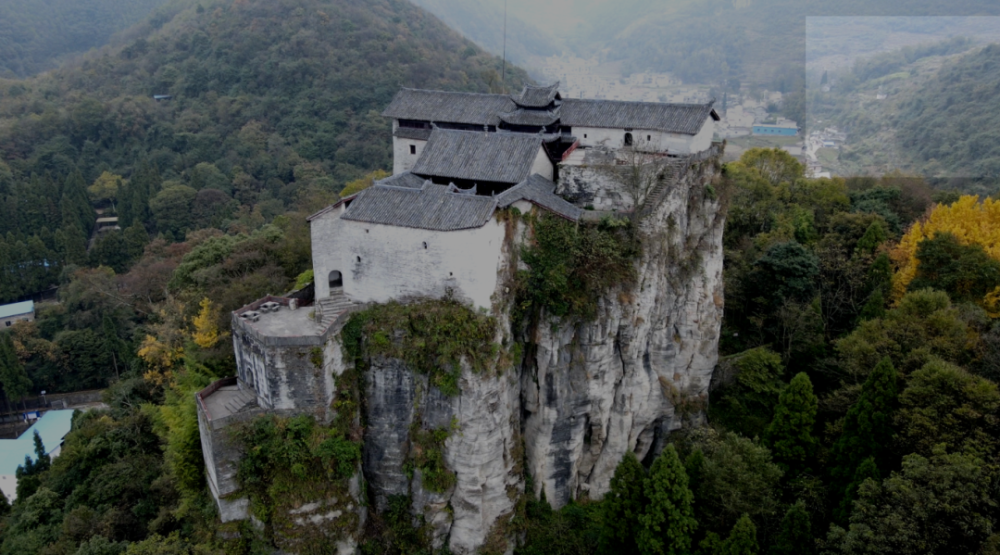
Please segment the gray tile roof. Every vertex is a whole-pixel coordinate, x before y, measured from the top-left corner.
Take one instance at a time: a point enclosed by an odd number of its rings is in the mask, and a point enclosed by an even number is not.
[[[540,110],[531,110],[519,109],[512,112],[499,114],[499,119],[504,122],[515,125],[538,126],[547,126],[559,121],[559,107],[552,111]]]
[[[529,108],[544,108],[550,105],[556,98],[559,95],[558,90],[560,84],[558,81],[552,85],[547,87],[525,86],[519,95],[511,97],[518,106]]]
[[[712,106],[714,101],[706,104],[678,104],[572,99],[563,99],[561,109],[561,125],[574,126],[624,129],[629,128],[653,130],[692,135],[698,134],[709,116],[719,119]]]
[[[429,137],[432,129],[425,129],[405,127],[398,127],[394,135],[399,138],[407,139],[424,140],[426,141]]]
[[[509,96],[501,95],[423,90],[403,88],[399,91],[382,115],[390,118],[420,120],[437,122],[494,125],[498,123],[497,114],[514,110],[516,106]]]
[[[341,219],[370,223],[442,231],[452,231],[479,228],[486,224],[492,216],[497,206],[496,198],[457,192],[454,187],[438,185],[427,182],[419,189],[391,186],[380,183],[360,192],[343,215]]]
[[[504,208],[520,200],[526,200],[534,204],[573,221],[579,220],[582,210],[555,194],[556,185],[551,181],[537,174],[531,174],[526,180],[496,196],[498,207]]]
[[[543,142],[542,137],[536,135],[496,132],[491,133],[435,129],[411,172],[418,175],[478,181],[516,184],[527,178]]]
[[[428,181],[425,179],[408,172],[398,174],[394,175],[377,182],[380,185],[418,189],[421,189]]]

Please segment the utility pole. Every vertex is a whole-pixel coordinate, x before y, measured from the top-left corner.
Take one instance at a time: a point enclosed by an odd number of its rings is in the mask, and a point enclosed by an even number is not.
[[[505,0],[504,20],[503,35],[503,54],[502,77],[502,89],[503,95],[507,93],[505,82],[506,74],[506,43],[507,21],[507,0]]]

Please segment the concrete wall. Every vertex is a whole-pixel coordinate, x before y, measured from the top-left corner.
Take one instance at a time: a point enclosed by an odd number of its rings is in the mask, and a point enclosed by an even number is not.
[[[628,131],[633,137],[633,144],[640,147],[644,150],[659,152],[668,152],[674,154],[688,154],[706,150],[710,147],[715,127],[715,121],[709,116],[698,134],[693,136],[652,130],[636,129]],[[624,141],[627,130],[621,129],[595,128],[590,127],[572,127],[572,133],[579,141],[581,147],[602,147],[614,149],[620,149],[625,146]]]
[[[323,354],[323,361],[328,360],[329,345],[295,345],[281,346],[264,344],[237,326],[233,326],[234,351],[236,355],[238,376],[243,383],[257,394],[258,404],[265,409],[289,413],[311,413],[321,419],[327,419],[327,409],[333,397],[335,387],[333,374],[316,365],[313,361],[313,349],[319,349]]]
[[[395,175],[409,171],[415,164],[422,152],[427,142],[422,140],[398,138],[393,136],[393,174]],[[415,146],[416,154],[411,154],[410,147]]]
[[[4,318],[0,321],[0,329],[2,329],[13,326],[15,323],[23,321],[28,322],[34,321],[34,312],[32,312],[16,315],[9,316]]]
[[[477,307],[492,308],[491,297],[496,289],[505,227],[491,219],[483,228],[447,232],[408,228],[341,220],[336,210],[313,221],[311,225],[314,269],[317,299],[329,296],[328,276],[332,270],[340,271],[344,280],[343,291],[351,301],[362,303],[372,302],[381,303],[409,297],[441,297],[450,289],[460,298],[471,302]]]
[[[236,478],[237,462],[242,454],[229,440],[224,422],[215,423],[214,427],[208,420],[200,403],[196,402],[200,436],[207,477],[212,495],[218,505],[221,522],[248,519],[249,500],[245,497],[228,497],[239,489]]]

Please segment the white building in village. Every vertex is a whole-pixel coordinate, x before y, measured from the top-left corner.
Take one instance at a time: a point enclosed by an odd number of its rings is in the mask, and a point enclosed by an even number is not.
[[[217,382],[197,394],[200,429],[209,482],[224,521],[247,518],[247,500],[233,497],[237,490],[235,467],[239,454],[225,438],[226,426],[262,412],[309,413],[327,419],[334,389],[331,369],[342,363],[332,341],[354,306],[450,294],[480,309],[490,310],[500,283],[507,229],[495,216],[497,211],[512,206],[525,213],[535,208],[576,222],[587,215],[587,209],[627,211],[615,183],[593,183],[596,164],[621,164],[619,153],[636,150],[683,167],[694,157],[710,155],[717,114],[712,104],[675,104],[563,99],[555,86],[527,88],[513,96],[402,89],[382,115],[393,119],[394,175],[311,216],[315,300],[312,309],[296,309],[314,299],[266,297],[233,313],[233,338],[239,376]],[[313,361],[321,352],[322,364]]]

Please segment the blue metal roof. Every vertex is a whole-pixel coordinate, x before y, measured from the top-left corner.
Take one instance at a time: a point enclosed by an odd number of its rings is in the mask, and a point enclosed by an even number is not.
[[[24,314],[30,313],[34,311],[34,301],[26,301],[24,302],[16,303],[5,305],[0,305],[0,318],[4,318]]]
[[[23,465],[25,460],[25,456],[31,456],[34,460],[34,445],[33,441],[34,433],[37,430],[42,439],[46,452],[50,453],[61,445],[62,439],[70,431],[74,410],[56,410],[47,412],[17,439],[10,439],[0,440],[0,475],[14,475],[18,466]]]

